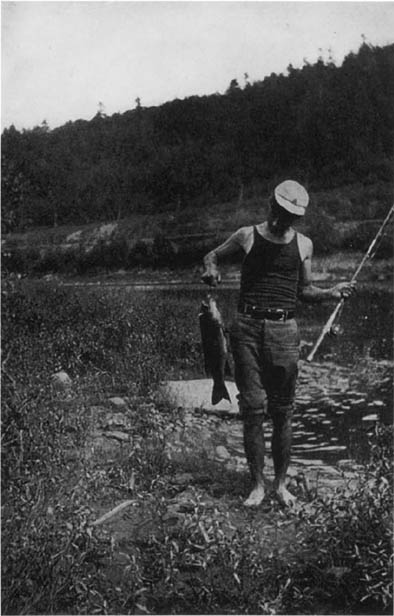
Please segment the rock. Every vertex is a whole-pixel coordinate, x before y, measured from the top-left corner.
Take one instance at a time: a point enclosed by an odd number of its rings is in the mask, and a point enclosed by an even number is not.
[[[124,432],[118,431],[107,431],[103,433],[105,437],[115,439],[122,442],[129,442],[130,440],[130,435]]]
[[[363,465],[358,464],[355,460],[349,459],[342,459],[337,461],[336,465],[340,470],[345,471],[361,472],[364,468]]]
[[[220,445],[216,447],[215,451],[216,457],[220,459],[221,460],[227,460],[231,457],[230,454],[226,448],[226,447]]]
[[[378,418],[378,414],[374,413],[362,417],[362,421],[366,422],[369,421],[378,421],[379,417]]]
[[[169,401],[175,408],[180,407],[186,409],[193,409],[203,410],[209,412],[225,411],[234,415],[239,415],[237,399],[238,390],[234,382],[226,381],[226,385],[232,401],[222,400],[216,405],[212,405],[211,399],[212,393],[212,379],[196,379],[192,380],[168,381],[161,387],[160,392],[164,399]]]
[[[131,428],[131,424],[127,417],[124,413],[115,413],[111,412],[106,414],[106,418],[104,423],[106,427],[111,428],[121,427],[122,428]]]
[[[64,371],[59,371],[59,372],[52,374],[51,378],[53,386],[57,389],[62,391],[69,390],[71,387],[72,383],[71,379],[68,374]]]
[[[99,436],[97,437],[88,439],[85,446],[84,455],[88,460],[95,456],[99,455],[104,457],[105,460],[108,457],[117,456],[122,446],[120,440],[113,438],[106,438],[103,436]]]
[[[126,553],[122,552],[115,552],[113,556],[112,562],[111,564],[119,566],[125,566],[130,565],[131,561],[131,560],[130,556]]]
[[[46,281],[51,281],[56,280],[58,279],[58,275],[54,274],[47,274],[42,278]]]
[[[125,398],[117,397],[113,397],[109,399],[109,403],[114,407],[118,409],[121,408],[123,408],[127,406],[127,402],[123,399]]]
[[[171,480],[173,484],[182,486],[183,485],[188,485],[193,482],[194,476],[190,473],[185,472],[187,473],[176,474]]]
[[[77,460],[80,458],[81,454],[80,450],[76,448],[71,448],[66,450],[65,449],[64,455],[65,461],[68,462],[72,462]]]
[[[174,525],[178,523],[181,517],[179,513],[176,509],[176,508],[171,507],[173,508],[168,507],[167,512],[162,515],[162,520],[168,524],[169,525]]]
[[[351,570],[349,567],[341,566],[334,566],[329,569],[326,569],[327,573],[334,575],[337,579],[341,579],[346,574],[351,572]]]
[[[103,406],[93,405],[89,407],[90,413],[97,416],[102,415],[102,414],[107,412],[107,409]]]

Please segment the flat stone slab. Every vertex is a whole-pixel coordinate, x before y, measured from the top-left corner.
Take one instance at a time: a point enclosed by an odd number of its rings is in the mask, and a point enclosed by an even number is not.
[[[238,390],[234,382],[226,381],[226,386],[231,399],[231,403],[224,399],[215,405],[212,405],[211,400],[213,385],[212,379],[197,379],[191,380],[168,381],[162,387],[162,393],[168,399],[177,407],[181,407],[190,410],[199,409],[210,412],[224,412],[238,416],[238,405],[237,398]]]

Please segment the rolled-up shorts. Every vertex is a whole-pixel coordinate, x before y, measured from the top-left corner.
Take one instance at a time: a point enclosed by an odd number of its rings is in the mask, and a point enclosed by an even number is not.
[[[230,328],[230,339],[234,362],[236,384],[239,391],[238,399],[241,418],[245,420],[254,415],[265,414],[268,406],[268,412],[271,416],[276,411],[288,414],[292,412],[294,402],[296,382],[298,371],[299,349],[299,336],[297,323],[294,318],[286,321],[276,321],[265,319],[255,319],[246,315],[237,315],[236,319]]]

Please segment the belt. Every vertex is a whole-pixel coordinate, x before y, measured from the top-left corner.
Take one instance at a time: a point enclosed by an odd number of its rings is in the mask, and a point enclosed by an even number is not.
[[[265,319],[277,321],[285,321],[294,318],[296,312],[292,311],[288,311],[280,309],[260,309],[256,306],[248,304],[243,304],[238,308],[238,312],[241,314],[250,316],[256,319]]]

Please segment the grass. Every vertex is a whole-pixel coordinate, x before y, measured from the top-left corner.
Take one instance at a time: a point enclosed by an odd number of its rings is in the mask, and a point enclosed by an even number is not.
[[[181,469],[165,455],[166,429],[182,419],[166,401],[155,402],[156,385],[169,375],[195,370],[200,360],[197,330],[189,326],[196,299],[190,296],[170,298],[164,294],[153,303],[149,295],[134,296],[121,292],[78,292],[51,285],[10,278],[2,283],[3,344],[2,515],[2,612],[8,614],[252,613],[256,614],[321,613],[330,608],[333,613],[390,613],[392,598],[391,578],[392,436],[390,429],[378,428],[371,445],[371,461],[365,468],[365,480],[356,492],[339,492],[331,499],[316,500],[313,509],[291,514],[300,534],[286,554],[274,549],[268,555],[253,521],[231,531],[226,510],[214,513],[195,492],[189,508],[174,527],[165,516],[175,489],[170,479]],[[120,394],[129,400],[125,415],[130,421],[133,447],[108,456],[89,452],[86,446],[93,427],[92,408],[104,408],[109,395]],[[108,509],[111,503],[131,497],[136,500],[140,517],[130,545],[124,549],[120,568],[110,529],[91,526],[97,514],[97,503]],[[67,370],[74,382],[70,392],[55,390],[49,376],[58,369]],[[186,470],[215,476],[215,468],[200,460],[189,460]]]

